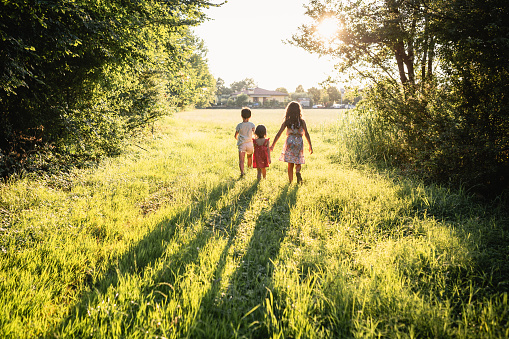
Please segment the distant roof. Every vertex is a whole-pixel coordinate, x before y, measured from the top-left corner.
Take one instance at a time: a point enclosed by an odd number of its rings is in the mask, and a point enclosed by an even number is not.
[[[258,88],[254,88],[244,89],[240,91],[233,93],[232,96],[237,96],[241,94],[246,94],[252,96],[289,96],[289,94],[277,91],[273,91],[267,90],[257,87]]]

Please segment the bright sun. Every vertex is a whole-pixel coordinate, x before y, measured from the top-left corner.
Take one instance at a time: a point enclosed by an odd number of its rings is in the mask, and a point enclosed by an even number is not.
[[[337,33],[339,29],[339,25],[337,20],[336,19],[331,17],[327,17],[322,20],[318,25],[317,30],[320,36],[324,39],[329,41],[333,39]]]

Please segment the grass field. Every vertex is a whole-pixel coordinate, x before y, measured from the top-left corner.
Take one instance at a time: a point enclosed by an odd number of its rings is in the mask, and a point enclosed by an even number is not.
[[[276,161],[285,139],[278,142],[266,180],[256,182],[256,170],[249,170],[245,179],[239,179],[238,158],[233,132],[241,114],[236,110],[199,110],[177,114],[156,124],[154,134],[127,146],[124,156],[104,161],[96,168],[58,176],[28,177],[0,185],[0,338],[84,338],[370,338],[374,337],[501,338],[509,337],[509,222],[504,210],[478,204],[464,192],[456,192],[406,179],[345,160],[342,139],[354,134],[362,142],[362,133],[353,130],[355,117],[342,110],[312,110],[303,112],[313,141],[314,155],[307,154],[302,170],[304,185],[287,184],[286,164]],[[283,110],[254,110],[251,122],[265,124],[272,139],[281,123]]]

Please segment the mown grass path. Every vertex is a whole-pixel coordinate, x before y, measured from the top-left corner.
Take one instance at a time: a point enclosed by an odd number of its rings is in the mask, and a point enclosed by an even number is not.
[[[124,156],[106,161],[96,169],[55,177],[25,179],[1,185],[0,337],[192,338],[269,337],[321,338],[356,337],[505,337],[509,335],[507,295],[509,284],[508,218],[502,211],[482,207],[463,194],[402,179],[362,166],[341,165],[335,120],[344,112],[320,110],[304,112],[316,154],[306,156],[303,185],[287,184],[286,165],[276,160],[284,140],[279,141],[266,180],[257,183],[255,169],[240,181],[234,135],[241,113],[233,110],[203,110],[178,114],[159,123],[153,136],[139,145],[131,145]],[[254,110],[252,122],[265,124],[272,139],[281,121],[283,110]]]

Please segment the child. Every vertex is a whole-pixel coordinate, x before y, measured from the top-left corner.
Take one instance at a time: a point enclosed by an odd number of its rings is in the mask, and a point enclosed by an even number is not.
[[[256,139],[253,139],[254,150],[253,165],[254,168],[257,168],[257,177],[258,181],[261,180],[261,177],[266,178],[266,169],[271,162],[270,155],[269,143],[269,139],[266,139],[266,129],[264,125],[258,125],[255,131]]]
[[[309,145],[309,151],[311,155],[313,152],[312,145],[305,121],[302,118],[302,109],[300,103],[292,101],[287,106],[284,120],[269,149],[272,151],[276,143],[284,130],[287,129],[287,138],[280,157],[279,160],[288,163],[288,176],[290,184],[293,180],[293,168],[295,167],[297,179],[297,183],[302,183],[301,169],[301,165],[305,163],[303,149],[304,148],[302,135],[305,136]]]
[[[251,115],[251,109],[244,107],[241,111],[241,116],[244,121],[236,126],[235,139],[237,139],[237,143],[239,154],[239,166],[241,174],[240,176],[243,177],[245,173],[244,172],[244,167],[245,157],[247,153],[248,167],[251,167],[252,161],[253,148],[252,135],[255,129],[255,125],[251,122],[249,122]]]

